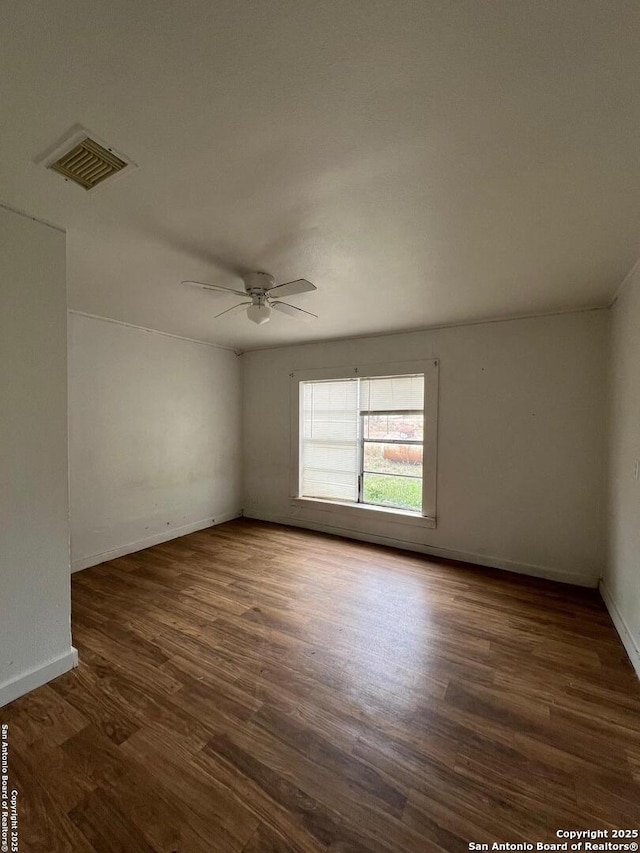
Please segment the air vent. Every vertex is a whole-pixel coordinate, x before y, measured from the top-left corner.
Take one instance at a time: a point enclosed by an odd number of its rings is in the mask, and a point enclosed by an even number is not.
[[[86,137],[69,151],[50,164],[49,167],[87,190],[91,189],[127,167],[128,163],[89,137]]]

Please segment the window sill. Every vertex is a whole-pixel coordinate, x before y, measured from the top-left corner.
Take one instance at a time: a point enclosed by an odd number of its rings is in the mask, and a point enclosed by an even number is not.
[[[421,513],[406,510],[362,504],[325,500],[317,498],[292,497],[292,506],[297,508],[306,507],[326,512],[334,510],[345,516],[350,516],[363,518],[370,514],[370,519],[435,529],[437,526],[436,518],[422,515]]]

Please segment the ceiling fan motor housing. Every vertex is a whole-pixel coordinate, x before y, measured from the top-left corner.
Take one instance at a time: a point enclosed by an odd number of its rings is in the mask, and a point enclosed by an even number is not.
[[[275,286],[275,277],[269,274],[262,272],[253,272],[246,274],[243,278],[245,289],[250,296],[262,294]]]

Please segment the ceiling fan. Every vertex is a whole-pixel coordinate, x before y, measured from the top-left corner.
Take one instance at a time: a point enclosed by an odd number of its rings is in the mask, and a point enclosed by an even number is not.
[[[216,315],[215,318],[232,315],[245,311],[249,320],[259,325],[266,323],[271,319],[272,309],[290,316],[305,320],[317,319],[317,315],[280,300],[281,297],[287,297],[317,290],[312,283],[304,279],[300,279],[277,285],[273,276],[263,272],[251,272],[242,276],[244,290],[196,281],[183,281],[182,284],[199,287],[208,290],[232,293],[239,296],[250,298]]]

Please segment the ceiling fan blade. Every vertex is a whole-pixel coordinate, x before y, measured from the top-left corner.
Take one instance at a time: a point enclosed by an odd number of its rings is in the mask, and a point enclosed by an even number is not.
[[[312,313],[304,310],[285,302],[274,301],[269,304],[274,309],[289,316],[301,319],[305,321],[310,321],[314,319],[318,319],[318,315]]]
[[[253,303],[251,301],[247,301],[238,304],[214,316],[214,319],[224,316],[232,316],[245,310],[249,306]]]
[[[304,279],[301,279],[289,282],[270,288],[268,292],[270,296],[279,298],[303,293],[313,291],[317,289],[312,283]]]
[[[196,281],[188,280],[180,282],[184,285],[195,286],[204,289],[224,292],[228,292],[243,296],[247,296],[246,291],[228,287]]]

